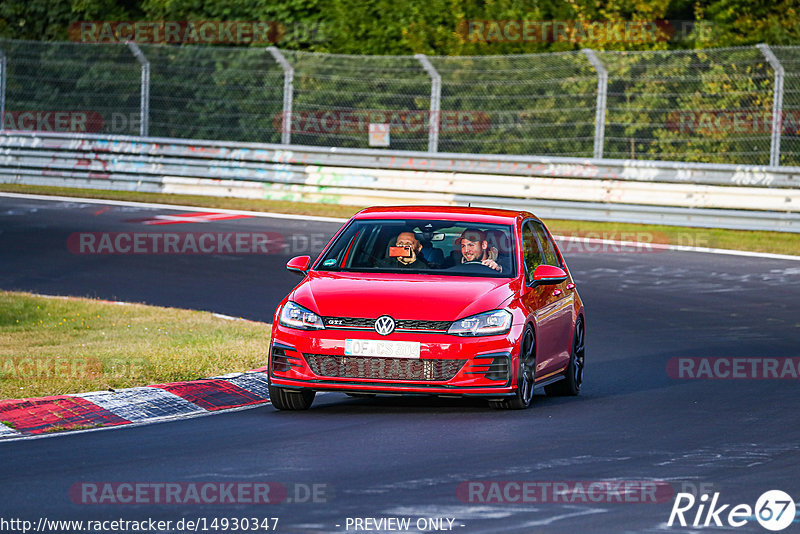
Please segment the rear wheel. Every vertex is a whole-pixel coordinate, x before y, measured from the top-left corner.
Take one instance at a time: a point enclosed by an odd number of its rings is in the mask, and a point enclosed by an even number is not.
[[[570,360],[565,373],[565,379],[545,387],[546,393],[551,396],[574,396],[579,394],[582,382],[584,364],[585,344],[585,336],[583,322],[580,317],[576,323],[573,344],[570,357]]]
[[[530,325],[526,327],[521,344],[519,358],[517,377],[517,388],[514,396],[506,399],[494,401],[489,401],[490,407],[498,409],[525,409],[529,407],[533,398],[535,359],[535,338],[533,329]]]
[[[274,407],[280,410],[306,410],[312,405],[316,392],[312,390],[291,390],[275,386],[270,383],[268,386],[270,400]]]

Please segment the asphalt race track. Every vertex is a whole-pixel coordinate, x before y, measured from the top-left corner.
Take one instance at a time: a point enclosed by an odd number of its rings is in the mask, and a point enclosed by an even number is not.
[[[418,518],[451,518],[453,531],[464,533],[737,531],[767,532],[753,519],[742,527],[681,528],[667,525],[677,491],[713,496],[729,506],[748,504],[751,508],[765,491],[779,489],[800,500],[799,379],[675,379],[666,372],[669,359],[682,357],[797,358],[800,338],[800,262],[684,252],[618,253],[580,253],[565,254],[587,309],[587,366],[583,392],[578,398],[549,398],[538,392],[531,410],[499,413],[479,401],[385,397],[358,400],[335,394],[319,395],[310,412],[281,414],[270,406],[160,424],[1,442],[0,503],[3,517],[90,520],[191,519],[279,517],[277,532],[356,532],[354,518],[412,517],[412,533]],[[85,296],[207,310],[269,322],[277,303],[300,279],[283,268],[289,256],[317,252],[339,224],[296,219],[250,218],[158,226],[145,225],[141,220],[181,213],[171,210],[24,199],[0,198],[0,288],[50,294]],[[156,232],[274,232],[286,247],[273,254],[75,254],[67,248],[70,234],[85,232]],[[278,504],[83,504],[70,499],[69,488],[80,482],[168,483],[173,482],[274,482],[288,489],[287,499]],[[480,502],[488,493],[459,491],[472,480],[510,489],[508,482],[539,482],[541,487],[598,481],[647,481],[670,485],[666,497],[638,502],[634,495],[588,503],[565,494],[551,502],[514,502],[515,492],[490,502]],[[450,525],[428,523],[427,532],[445,531]],[[694,521],[697,505],[685,514],[688,522]],[[798,520],[784,532],[800,532]],[[317,485],[316,500],[306,491]]]

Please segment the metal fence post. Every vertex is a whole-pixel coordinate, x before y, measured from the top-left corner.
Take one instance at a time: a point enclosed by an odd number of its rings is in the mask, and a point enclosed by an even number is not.
[[[415,54],[415,58],[419,61],[424,69],[431,79],[431,95],[429,125],[428,152],[438,152],[439,127],[441,98],[441,77],[429,60],[424,54]]]
[[[3,50],[0,50],[0,131],[4,131],[5,115],[6,87],[6,56]]]
[[[770,64],[774,72],[773,105],[772,113],[770,157],[770,166],[775,167],[780,166],[780,149],[783,118],[782,114],[784,87],[784,79],[785,71],[779,60],[771,50],[768,44],[761,44],[756,45]]]
[[[144,137],[148,136],[149,130],[149,120],[150,66],[149,62],[135,42],[129,41],[127,44],[130,49],[141,65],[140,111],[140,136]]]
[[[291,118],[293,103],[293,84],[294,70],[279,49],[273,46],[266,48],[275,60],[282,68],[284,72],[283,106],[281,143],[287,145],[291,144]]]
[[[603,156],[606,107],[608,78],[608,73],[602,62],[597,56],[594,50],[586,48],[581,50],[595,69],[598,75],[597,97],[596,106],[594,148],[593,157],[600,160]]]

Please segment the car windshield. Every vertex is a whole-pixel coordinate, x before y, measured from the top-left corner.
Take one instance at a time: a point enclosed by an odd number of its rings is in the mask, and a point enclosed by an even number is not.
[[[514,227],[508,225],[439,220],[394,220],[356,220],[351,222],[316,265],[316,270],[346,272],[410,272],[424,274],[509,278],[516,275]]]

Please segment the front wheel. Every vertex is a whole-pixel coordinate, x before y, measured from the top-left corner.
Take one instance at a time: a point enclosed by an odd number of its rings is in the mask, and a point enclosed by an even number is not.
[[[526,327],[521,344],[519,358],[519,362],[517,374],[517,388],[514,396],[507,399],[493,401],[489,401],[490,407],[498,409],[526,409],[531,405],[533,397],[535,360],[535,336],[532,328],[530,325]]]
[[[566,370],[564,379],[545,387],[545,392],[551,396],[574,396],[579,394],[582,383],[584,365],[585,345],[585,336],[583,322],[580,317],[576,323],[573,344],[568,365]]]
[[[274,407],[279,410],[307,410],[312,405],[316,392],[312,390],[293,390],[275,386],[270,383],[268,386],[270,400]]]

